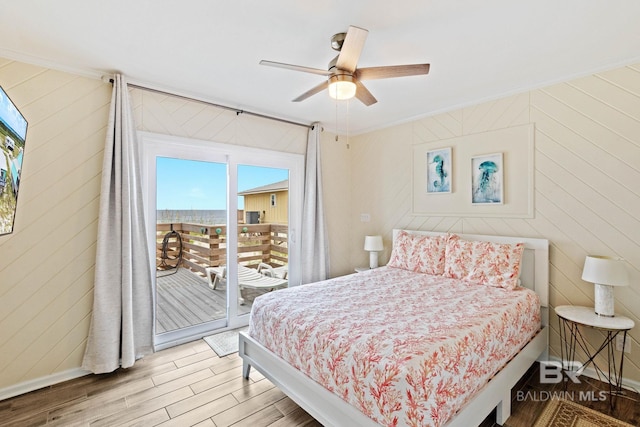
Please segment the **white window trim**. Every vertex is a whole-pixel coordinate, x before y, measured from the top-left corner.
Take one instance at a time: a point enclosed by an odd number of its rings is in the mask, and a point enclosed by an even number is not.
[[[290,268],[288,274],[290,287],[301,283],[301,275],[298,267],[300,263],[300,244],[299,240],[302,218],[304,171],[304,156],[300,154],[282,152],[181,137],[139,131],[138,136],[142,174],[142,185],[145,215],[148,227],[147,231],[149,242],[155,241],[155,227],[151,226],[155,221],[156,192],[155,160],[158,156],[225,163],[228,165],[227,220],[227,228],[229,235],[237,235],[237,171],[239,165],[247,165],[289,169],[289,262]],[[228,295],[228,328],[235,328],[248,324],[248,316],[239,316],[237,307],[238,291],[236,287],[230,287]],[[237,245],[229,245],[227,259],[237,259]],[[237,263],[229,263],[228,268],[229,275],[237,276]],[[155,245],[149,245],[150,259],[155,260]],[[155,276],[155,263],[151,267]]]

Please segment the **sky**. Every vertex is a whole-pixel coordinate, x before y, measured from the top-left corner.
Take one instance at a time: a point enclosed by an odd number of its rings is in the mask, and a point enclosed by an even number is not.
[[[226,210],[226,169],[227,165],[223,163],[218,163],[157,157],[157,203],[157,210],[171,209],[216,210]],[[240,165],[238,169],[238,192],[252,188],[288,179],[288,170],[252,166]],[[238,198],[239,209],[244,209],[243,197]]]
[[[9,98],[2,88],[0,88],[0,119],[18,134],[24,142],[25,139],[27,126],[27,122]]]

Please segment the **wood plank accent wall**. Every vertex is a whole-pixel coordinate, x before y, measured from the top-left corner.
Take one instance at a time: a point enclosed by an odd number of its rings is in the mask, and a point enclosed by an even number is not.
[[[0,237],[0,396],[66,379],[78,374],[86,342],[92,306],[96,235],[103,154],[112,88],[100,80],[0,58],[0,83],[29,122],[14,233]],[[136,124],[139,130],[294,153],[305,153],[307,128],[227,111],[198,102],[132,89],[131,94]]]
[[[350,150],[342,136],[338,142],[327,132],[322,134],[326,214],[330,235],[332,275],[350,273],[355,265],[367,265],[368,255],[362,249],[365,234],[382,233],[387,247],[380,262],[388,261],[392,227],[543,237],[551,240],[551,304],[593,304],[593,287],[580,280],[584,255],[597,253],[622,256],[629,261],[633,275],[631,286],[616,289],[617,309],[637,322],[632,334],[632,352],[625,365],[625,377],[640,381],[640,78],[640,65],[633,65],[587,77],[349,138]],[[19,106],[29,122],[21,189],[14,233],[0,238],[0,389],[79,368],[89,326],[102,155],[111,88],[100,81],[0,58],[0,83]],[[536,215],[534,219],[419,217],[411,215],[411,145],[528,123],[536,125]],[[304,154],[306,129],[241,115],[198,103],[132,89],[135,120],[141,130]],[[552,317],[552,353],[558,354],[557,321]],[[360,213],[370,213],[371,222],[360,222]]]
[[[307,128],[249,115],[240,114],[199,102],[138,89],[130,90],[134,113],[134,119],[139,130],[174,136],[179,136],[208,141],[300,154],[304,154],[306,150]]]
[[[14,233],[0,237],[0,384],[0,388],[78,368],[84,351],[93,299],[93,282],[100,185],[104,145],[111,93],[111,86],[97,80],[12,61],[0,59],[0,83],[25,116],[29,124],[27,133]]]
[[[519,235],[550,239],[550,298],[553,307],[566,304],[593,306],[593,285],[580,280],[586,254],[616,255],[627,260],[631,276],[631,286],[616,289],[616,311],[633,319],[637,326],[631,331],[632,351],[626,358],[624,377],[640,382],[640,64],[633,65],[457,110],[351,138],[351,172],[341,177],[351,181],[351,189],[340,196],[352,204],[351,227],[347,236],[332,232],[331,239],[338,239],[349,249],[332,255],[332,260],[350,255],[351,267],[332,271],[334,275],[347,273],[356,265],[367,265],[367,254],[361,249],[365,234],[383,234],[385,241],[385,252],[381,254],[381,263],[386,263],[390,255],[392,227],[483,234]],[[530,123],[535,124],[535,219],[441,217],[417,216],[411,215],[411,180],[412,145]],[[559,357],[558,317],[551,315],[551,353]],[[602,339],[602,334],[592,331],[589,342],[594,346]],[[360,213],[370,213],[371,223],[360,222]]]

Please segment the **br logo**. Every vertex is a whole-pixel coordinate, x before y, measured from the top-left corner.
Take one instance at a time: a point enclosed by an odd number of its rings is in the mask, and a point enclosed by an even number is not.
[[[569,361],[564,362],[564,368],[563,363],[554,361],[540,362],[540,369],[539,378],[541,384],[556,384],[561,382],[570,380],[576,384],[580,384],[579,376],[582,372],[583,368],[583,364],[579,362]]]

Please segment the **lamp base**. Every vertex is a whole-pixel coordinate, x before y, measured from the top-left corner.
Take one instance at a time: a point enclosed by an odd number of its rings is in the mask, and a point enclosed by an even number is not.
[[[613,286],[604,285],[600,284],[595,284],[594,290],[595,302],[595,313],[600,316],[607,317],[615,317],[614,308],[614,290]]]
[[[371,251],[370,254],[370,269],[373,269],[378,267],[378,252],[376,251]]]

